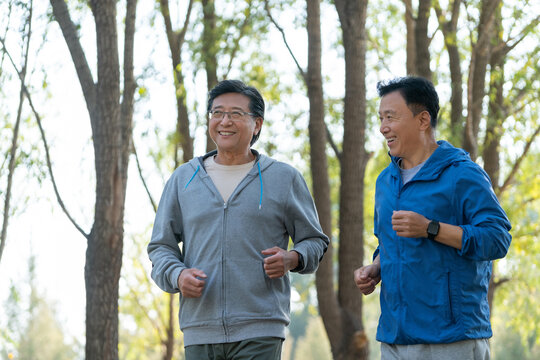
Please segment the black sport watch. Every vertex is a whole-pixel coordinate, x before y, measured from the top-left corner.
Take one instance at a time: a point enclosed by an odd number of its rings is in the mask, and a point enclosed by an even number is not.
[[[430,240],[434,240],[437,235],[438,234],[440,229],[440,225],[438,221],[434,220],[433,220],[428,224],[427,231],[428,237]]]

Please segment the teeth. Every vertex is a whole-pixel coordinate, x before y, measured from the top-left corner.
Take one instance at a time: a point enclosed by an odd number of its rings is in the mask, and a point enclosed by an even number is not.
[[[232,135],[235,133],[231,132],[220,132],[220,135],[229,136],[227,135]]]

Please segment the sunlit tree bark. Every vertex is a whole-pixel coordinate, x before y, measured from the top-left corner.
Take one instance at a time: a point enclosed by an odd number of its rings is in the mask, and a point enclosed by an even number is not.
[[[91,1],[90,5],[95,21],[97,48],[97,83],[93,79],[74,24],[70,17],[66,2],[62,0],[50,0],[55,19],[59,24],[72,57],[83,92],[90,118],[94,148],[96,179],[96,197],[94,221],[91,231],[86,236],[88,245],[86,255],[85,273],[86,295],[86,339],[85,354],[87,360],[118,360],[118,297],[120,272],[122,264],[123,240],[123,221],[132,128],[133,98],[136,86],[133,75],[133,56],[136,4],[136,0],[127,0],[124,39],[123,89],[121,102],[119,50],[118,45],[116,0]]]

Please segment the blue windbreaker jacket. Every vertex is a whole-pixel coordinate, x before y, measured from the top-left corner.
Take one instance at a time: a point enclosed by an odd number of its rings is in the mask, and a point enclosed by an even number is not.
[[[487,295],[491,269],[491,261],[505,256],[511,241],[510,224],[493,191],[489,177],[480,166],[473,162],[464,150],[456,148],[444,141],[438,141],[439,146],[411,181],[403,185],[398,164],[398,158],[392,157],[390,165],[379,175],[376,185],[374,224],[374,232],[379,241],[379,247],[374,256],[380,254],[382,283],[380,297],[381,313],[376,340],[390,344],[449,343],[467,339],[488,338],[492,336]],[[425,238],[400,238],[392,228],[391,219],[394,210],[405,210],[417,212],[430,219],[459,226],[463,229],[462,246],[459,250]]]

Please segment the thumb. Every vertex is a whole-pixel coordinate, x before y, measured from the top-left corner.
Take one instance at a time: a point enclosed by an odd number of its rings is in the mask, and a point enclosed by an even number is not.
[[[368,272],[368,268],[366,267],[364,267],[360,269],[360,274],[359,274],[361,279],[367,279],[369,276]]]
[[[203,278],[203,279],[207,278],[207,276],[204,272],[204,271],[198,269],[194,269],[194,271],[192,273],[193,276],[196,277]]]
[[[260,251],[264,255],[272,255],[276,254],[279,250],[279,248],[273,247],[271,248]]]

